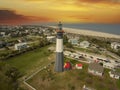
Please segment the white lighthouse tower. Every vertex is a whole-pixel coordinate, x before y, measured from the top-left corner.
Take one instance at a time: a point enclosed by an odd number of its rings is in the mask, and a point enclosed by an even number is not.
[[[56,29],[57,34],[56,45],[56,56],[55,67],[55,71],[58,72],[63,72],[64,71],[63,67],[64,63],[63,48],[63,35],[64,31],[62,30],[62,26],[61,22],[59,22],[58,27],[57,31]]]

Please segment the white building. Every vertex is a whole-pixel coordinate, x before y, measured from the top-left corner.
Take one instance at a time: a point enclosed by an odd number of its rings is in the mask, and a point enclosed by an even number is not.
[[[74,45],[78,45],[78,39],[70,39],[67,41]]]
[[[88,87],[85,85],[84,85],[82,90],[96,90],[96,89]]]
[[[83,65],[80,63],[75,65],[76,69],[82,69]]]
[[[110,71],[109,74],[111,78],[119,79],[120,77],[120,72],[114,71]]]
[[[4,37],[5,36],[5,32],[0,32],[0,34]]]
[[[91,44],[87,41],[84,41],[80,42],[80,47],[83,48],[88,48],[90,45]]]
[[[111,48],[116,50],[120,48],[120,43],[114,42],[112,43],[111,44]]]
[[[66,56],[70,56],[72,53],[69,51],[64,51],[64,55]]]
[[[55,42],[56,40],[56,36],[47,36],[47,40],[50,42]]]
[[[116,67],[113,63],[103,63],[103,66],[104,68],[113,69]]]
[[[15,50],[19,50],[24,49],[28,47],[27,43],[17,43],[19,44],[15,44],[14,48],[15,46]]]

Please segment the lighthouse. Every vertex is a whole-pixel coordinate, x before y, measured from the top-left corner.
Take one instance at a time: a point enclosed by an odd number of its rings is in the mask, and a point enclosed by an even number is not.
[[[63,35],[64,31],[62,30],[62,26],[61,22],[59,22],[58,27],[56,31],[57,33],[56,46],[56,56],[55,67],[55,71],[58,72],[63,72],[64,71],[63,66],[64,66],[64,62],[63,49]]]

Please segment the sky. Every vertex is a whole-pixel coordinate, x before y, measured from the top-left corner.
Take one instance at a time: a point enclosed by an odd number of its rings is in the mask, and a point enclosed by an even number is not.
[[[67,23],[107,23],[120,24],[120,0],[0,0],[0,24],[19,24],[30,23],[49,22],[57,22],[59,21]]]

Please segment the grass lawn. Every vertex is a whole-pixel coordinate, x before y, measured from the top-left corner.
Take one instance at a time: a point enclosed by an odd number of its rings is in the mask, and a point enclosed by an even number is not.
[[[54,55],[50,52],[48,51],[48,47],[52,46],[50,45],[48,46],[47,46],[33,50],[34,51],[27,52],[18,56],[11,58],[6,61],[7,63],[18,68],[22,73],[27,74],[31,73],[40,68],[41,67],[42,67],[54,60]],[[52,57],[52,61],[51,59]]]
[[[89,87],[93,88],[97,90],[120,90],[119,86],[120,84],[119,80],[115,80],[109,77],[108,71],[110,70],[105,69],[104,73],[105,73],[103,77],[95,76],[91,74],[90,74],[87,72],[88,68],[88,64],[82,63],[83,65],[83,69],[81,70],[73,69],[75,70],[65,71],[61,73],[58,73],[54,72],[54,65],[52,65],[46,69],[43,70],[36,75],[34,77],[27,81],[27,82],[38,90],[82,90],[82,88],[84,84]],[[66,58],[64,59],[68,61],[70,60],[73,66],[74,65],[77,63],[81,63],[77,61],[70,59]]]

